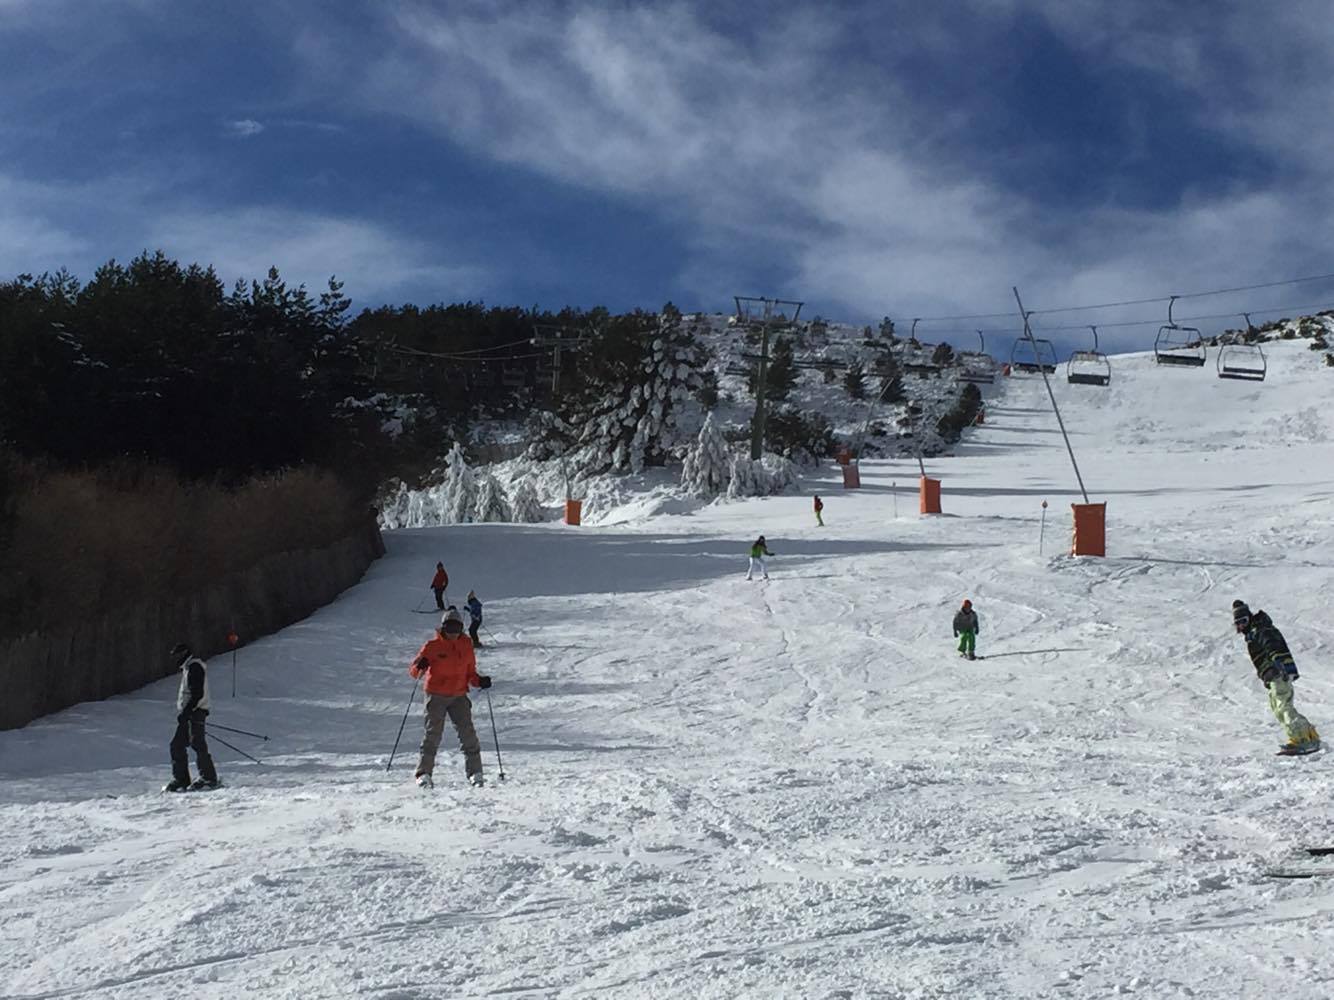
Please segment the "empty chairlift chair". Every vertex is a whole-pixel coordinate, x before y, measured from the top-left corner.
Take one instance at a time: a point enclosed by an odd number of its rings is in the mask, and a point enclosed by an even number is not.
[[[1170,296],[1168,312],[1168,322],[1160,328],[1154,345],[1155,363],[1184,367],[1202,367],[1207,361],[1207,349],[1204,343],[1199,329],[1176,324],[1172,317],[1172,309],[1176,296]]]
[[[1052,342],[1047,339],[1024,336],[1017,339],[1012,349],[1011,360],[1011,370],[1026,373],[1037,373],[1042,372],[1055,373],[1059,362]]]
[[[1109,385],[1111,378],[1111,366],[1107,355],[1099,350],[1096,326],[1091,326],[1094,341],[1092,350],[1075,350],[1067,361],[1067,380],[1069,384],[1100,386],[1104,387]]]
[[[1253,381],[1263,381],[1267,373],[1267,362],[1264,354],[1258,343],[1244,343],[1221,344],[1217,362],[1217,370],[1219,378]],[[1251,334],[1253,330],[1248,314],[1244,314],[1247,321],[1247,333]]]
[[[985,344],[982,331],[978,330],[980,346],[978,352],[960,351],[957,356],[960,367],[958,381],[966,383],[981,384],[994,384],[996,376],[996,367],[995,360],[985,353]]]

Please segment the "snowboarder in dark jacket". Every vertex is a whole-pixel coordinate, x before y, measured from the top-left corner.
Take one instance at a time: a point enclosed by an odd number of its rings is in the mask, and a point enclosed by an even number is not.
[[[970,660],[976,660],[975,649],[976,637],[979,631],[979,619],[973,608],[970,600],[965,599],[953,620],[953,632],[955,637],[960,639],[958,650],[960,654],[965,656]]]
[[[1318,733],[1308,720],[1295,709],[1293,683],[1299,676],[1294,659],[1282,634],[1274,625],[1269,615],[1261,609],[1253,613],[1243,601],[1235,600],[1232,606],[1234,629],[1245,638],[1248,654],[1259,678],[1266,688],[1271,710],[1284,730],[1288,742],[1280,750],[1286,753],[1303,753],[1318,749],[1320,745]]]
[[[468,594],[465,606],[469,616],[469,632],[474,649],[482,647],[478,633],[483,621],[483,607],[475,592],[470,590]]]
[[[209,713],[209,697],[205,662],[193,654],[188,645],[181,643],[172,648],[171,657],[182,672],[177,701],[177,728],[170,745],[173,779],[163,790],[174,792],[218,787],[219,781],[206,741],[205,721]],[[192,784],[186,750],[187,745],[194,750],[200,777]]]

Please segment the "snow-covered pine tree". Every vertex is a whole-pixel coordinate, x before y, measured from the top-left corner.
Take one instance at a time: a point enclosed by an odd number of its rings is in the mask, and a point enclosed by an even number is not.
[[[472,470],[467,464],[461,445],[457,441],[451,449],[446,459],[448,469],[443,487],[444,497],[444,523],[466,523],[475,509],[477,498],[477,486],[475,476]]]
[[[513,521],[519,523],[538,523],[545,520],[545,515],[539,500],[532,476],[524,476],[514,490],[511,505],[512,509],[511,516]]]
[[[511,511],[510,504],[498,479],[491,472],[483,472],[479,478],[475,505],[473,511],[473,521],[478,523],[493,522],[507,522],[511,520]]]
[[[682,476],[682,486],[690,495],[706,499],[715,497],[727,491],[731,476],[730,450],[710,411],[694,443],[685,458]]]
[[[686,329],[680,312],[669,302],[657,318],[641,313],[616,318],[601,336],[600,369],[587,377],[582,396],[565,418],[569,425],[582,428],[574,452],[575,466],[584,474],[603,471],[640,472],[645,466],[663,464],[676,444],[676,407],[701,386],[699,371],[705,360],[692,327]]]

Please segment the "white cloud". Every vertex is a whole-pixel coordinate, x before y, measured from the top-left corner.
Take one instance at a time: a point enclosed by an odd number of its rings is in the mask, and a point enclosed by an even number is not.
[[[262,123],[252,119],[241,119],[224,121],[224,127],[228,135],[238,138],[248,138],[259,134],[266,130]]]
[[[1197,101],[1203,125],[1292,162],[1298,172],[1268,190],[1239,189],[1207,197],[1192,194],[1154,211],[1097,206],[1049,211],[1040,200],[1019,197],[995,180],[988,149],[941,154],[940,134],[957,139],[972,109],[949,109],[930,121],[884,73],[870,85],[839,67],[852,25],[832,9],[816,18],[776,11],[747,40],[715,30],[684,3],[650,10],[579,4],[546,9],[507,3],[440,9],[420,4],[397,7],[391,23],[399,38],[364,76],[345,74],[364,107],[418,121],[481,154],[660,213],[690,234],[692,256],[679,269],[714,306],[728,274],[766,272],[790,276],[784,287],[745,290],[817,299],[825,312],[853,317],[1008,310],[1011,284],[1022,284],[1037,306],[1149,296],[1306,273],[1323,251],[1310,223],[1330,220],[1334,189],[1326,172],[1301,171],[1303,161],[1321,162],[1330,143],[1327,60],[1305,59],[1306,71],[1266,71],[1295,47],[1307,55],[1334,52],[1334,32],[1327,17],[1305,32],[1301,16],[1234,10],[1204,26],[1162,16],[1157,4],[1099,4],[1091,0],[976,0],[984,19],[959,30],[1002,30],[1016,9],[1038,16],[1103,74],[1134,73],[1177,89]],[[1209,45],[1222,44],[1229,58],[1266,21],[1278,21],[1283,40],[1260,43],[1236,80],[1237,65],[1220,63]],[[1305,129],[1307,151],[1289,155],[1277,141],[1296,122]],[[936,23],[927,39],[948,66],[949,32]],[[336,61],[328,37],[306,46]],[[912,24],[904,23],[901,45],[913,45]]]

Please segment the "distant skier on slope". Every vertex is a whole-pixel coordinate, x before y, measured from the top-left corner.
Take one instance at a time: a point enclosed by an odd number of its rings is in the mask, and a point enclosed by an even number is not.
[[[196,656],[186,643],[178,643],[171,651],[171,657],[181,671],[181,677],[177,700],[177,728],[170,745],[173,779],[163,790],[175,792],[217,788],[220,783],[206,741],[205,721],[209,713],[209,697],[205,662]],[[194,748],[200,777],[192,784],[186,747]]]
[[[953,621],[953,632],[955,637],[959,639],[958,652],[971,660],[976,660],[975,651],[976,637],[979,632],[979,620],[970,600],[964,599],[961,608],[955,615]]]
[[[819,495],[814,495],[813,507],[818,526],[823,526],[822,513],[824,505]]]
[[[1308,720],[1295,709],[1293,683],[1300,675],[1284,638],[1263,609],[1253,613],[1243,601],[1235,600],[1232,606],[1234,629],[1245,638],[1247,650],[1259,678],[1266,688],[1271,710],[1283,728],[1288,741],[1279,751],[1287,755],[1313,752],[1321,747],[1318,733]]]
[[[465,606],[469,615],[469,633],[474,649],[482,647],[478,633],[483,621],[483,607],[475,592],[470,589]]]
[[[752,580],[755,569],[759,567],[764,580],[768,579],[767,570],[764,559],[773,555],[767,548],[765,537],[761,535],[751,547],[749,564],[746,580]]]
[[[430,587],[434,594],[437,610],[444,611],[445,607],[443,598],[448,586],[449,579],[442,562],[438,562]]]
[[[463,637],[463,619],[452,605],[446,612],[435,635],[425,643],[414,659],[409,671],[413,678],[425,677],[426,706],[424,716],[424,733],[415,775],[419,785],[430,787],[433,783],[433,768],[446,717],[451,721],[459,737],[461,750],[465,758],[465,772],[471,784],[480,787],[484,784],[480,745],[472,719],[472,708],[468,693],[470,687],[490,688],[491,677],[477,674],[475,655],[470,641]]]

